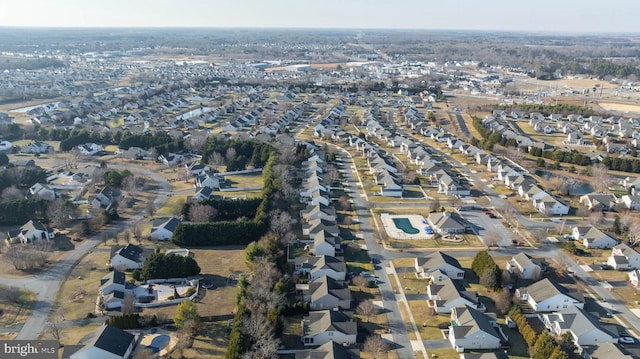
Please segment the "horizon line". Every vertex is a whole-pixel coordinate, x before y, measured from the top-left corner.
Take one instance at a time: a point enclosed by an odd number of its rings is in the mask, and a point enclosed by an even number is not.
[[[523,29],[456,29],[452,28],[448,29],[424,28],[379,28],[373,27],[369,28],[363,27],[306,27],[250,26],[200,26],[178,25],[154,26],[137,26],[133,25],[123,26],[112,25],[86,26],[69,26],[47,25],[0,25],[0,29],[18,29],[41,30],[75,30],[79,29],[92,30],[110,29],[111,30],[137,30],[188,29],[217,30],[285,30],[330,30],[353,31],[422,31],[445,32],[470,32],[501,33],[548,34],[565,35],[640,35],[640,32],[626,31],[601,31],[597,32],[584,30],[545,30]]]

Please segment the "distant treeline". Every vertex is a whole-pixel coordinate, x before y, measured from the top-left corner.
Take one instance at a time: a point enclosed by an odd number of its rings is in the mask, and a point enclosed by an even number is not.
[[[199,202],[199,204],[210,206],[217,210],[215,219],[218,221],[224,221],[235,220],[242,217],[250,218],[254,218],[263,199],[259,198],[246,199],[230,200],[217,199],[214,198]],[[189,217],[189,211],[193,202],[188,202],[183,205],[182,212],[182,216],[188,220],[192,220]]]
[[[95,143],[103,145],[118,145],[119,148],[126,150],[132,147],[139,147],[145,149],[155,148],[158,153],[171,152],[176,152],[184,149],[184,140],[180,138],[176,139],[163,132],[159,131],[142,134],[132,134],[128,130],[122,131],[115,131],[92,132],[85,129],[47,128],[40,127],[36,132],[36,140],[47,140],[60,141],[60,151],[68,151],[79,145],[87,143]]]
[[[256,168],[260,168],[264,166],[273,151],[273,147],[266,143],[257,142],[252,140],[241,140],[237,139],[229,140],[221,139],[214,136],[210,136],[207,141],[203,154],[202,159],[205,163],[211,163],[211,159],[215,153],[220,154],[223,159],[231,147],[235,151],[235,155],[230,158],[226,158],[225,164],[228,171],[244,170],[249,163]]]
[[[573,114],[585,117],[591,116],[596,114],[592,108],[588,108],[581,106],[565,104],[546,105],[540,104],[521,104],[505,105],[494,104],[490,105],[485,105],[476,107],[477,111],[490,112],[497,110],[504,110],[509,116],[512,111],[521,111],[527,114],[534,113],[536,112],[548,116],[552,114],[560,114],[566,117],[567,116]]]

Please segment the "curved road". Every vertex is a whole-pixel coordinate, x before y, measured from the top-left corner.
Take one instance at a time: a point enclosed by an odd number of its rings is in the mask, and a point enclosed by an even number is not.
[[[78,261],[100,243],[101,234],[97,234],[78,246],[48,270],[25,278],[8,278],[0,277],[0,281],[4,285],[30,290],[36,293],[36,299],[29,316],[23,325],[16,338],[20,340],[36,339],[44,329],[48,317],[60,287]],[[161,188],[154,202],[158,209],[166,199],[167,194],[171,192],[171,187],[165,178],[151,171],[138,168],[130,168],[126,166],[109,164],[109,168],[123,169],[127,168],[133,172],[153,178]],[[130,224],[143,218],[143,214],[139,214],[131,218],[121,220],[102,230],[114,233],[121,231]]]

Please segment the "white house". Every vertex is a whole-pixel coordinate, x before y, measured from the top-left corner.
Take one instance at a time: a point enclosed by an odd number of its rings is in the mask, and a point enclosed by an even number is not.
[[[184,160],[184,156],[183,156],[179,154],[166,153],[158,156],[158,161],[168,166],[175,166],[179,164]]]
[[[92,156],[97,154],[103,151],[103,146],[99,144],[93,143],[87,143],[82,145],[78,145],[77,148],[80,152],[83,155],[87,155]]]
[[[56,191],[51,188],[45,184],[37,183],[30,187],[28,192],[26,196],[27,199],[33,198],[46,200],[51,201],[55,200],[56,196]]]
[[[423,278],[430,277],[430,273],[438,270],[452,279],[464,279],[464,270],[456,259],[446,254],[439,252],[435,252],[427,257],[419,257],[415,259],[415,267],[418,276]]]
[[[629,272],[628,273],[629,281],[634,287],[638,287],[638,286],[640,283],[640,270],[636,269]]]
[[[335,257],[323,255],[311,257],[309,261],[313,261],[309,274],[311,280],[315,280],[322,277],[329,277],[337,281],[342,281],[346,280],[347,267],[342,257]]]
[[[103,187],[100,191],[90,202],[92,206],[97,208],[108,207],[115,199],[115,194],[113,190],[109,187]]]
[[[330,341],[314,349],[296,350],[295,359],[308,359],[329,358],[352,359],[359,359],[360,355],[358,350],[352,350],[334,341]]]
[[[104,296],[109,294],[115,291],[119,291],[125,293],[130,293],[133,289],[133,284],[126,281],[126,277],[124,273],[116,270],[110,272],[102,278],[100,282],[99,293]]]
[[[604,343],[617,343],[618,339],[617,328],[612,325],[602,325],[595,316],[578,307],[572,306],[555,313],[545,314],[542,317],[543,322],[548,329],[554,334],[560,336],[566,332],[570,332],[573,338],[574,343],[578,346],[597,345]]]
[[[53,152],[53,147],[50,145],[46,143],[42,142],[35,142],[25,146],[21,147],[20,151],[21,153],[38,154]]]
[[[55,234],[52,228],[50,228],[38,221],[30,220],[18,229],[13,231],[9,231],[7,238],[8,243],[21,243],[25,244],[37,240],[49,240],[55,238]]]
[[[584,296],[579,292],[571,292],[566,288],[546,278],[545,278],[525,288],[520,288],[516,290],[516,296],[521,300],[526,301],[531,308],[537,312],[547,312],[561,310],[573,306],[584,308]]]
[[[531,279],[535,280],[539,279],[545,265],[544,263],[544,259],[540,258],[534,258],[522,252],[512,257],[508,262],[507,260],[506,268],[508,272],[518,274],[522,279],[531,280]]]
[[[314,245],[313,250],[316,255],[320,255],[335,256],[337,251],[340,251],[341,247],[341,239],[328,233],[328,232],[324,230],[317,233],[314,238]]]
[[[305,346],[315,346],[324,344],[330,341],[336,342],[345,346],[356,343],[357,329],[357,324],[353,319],[351,313],[331,310],[321,310],[319,311],[310,312],[308,317],[304,317],[302,321],[302,335],[301,340]]]
[[[496,322],[495,318],[481,312],[469,306],[460,306],[452,309],[451,314],[451,325],[449,328],[449,340],[454,349],[459,352],[467,350],[492,350],[499,349],[502,344],[502,336],[499,331],[499,327]]]
[[[128,243],[127,246],[119,248],[113,248],[117,250],[114,250],[111,257],[110,263],[113,268],[128,270],[141,269],[144,265],[146,261],[146,257],[142,256],[143,251],[141,247]]]
[[[625,208],[632,210],[636,210],[640,209],[640,196],[638,195],[622,195],[619,202],[623,204]]]
[[[151,230],[150,237],[153,239],[161,241],[169,240],[172,236],[175,229],[181,222],[178,218],[172,217],[173,218],[165,219],[167,218],[154,220],[154,224]]]
[[[607,263],[615,269],[619,270],[640,269],[640,254],[634,249],[623,243],[614,246],[610,257],[608,257]]]
[[[103,325],[93,332],[91,338],[86,345],[68,357],[71,359],[125,359],[129,358],[136,342],[134,335],[116,327],[108,325]],[[65,357],[67,354],[65,349]]]
[[[216,174],[203,173],[195,177],[195,188],[207,187],[219,190],[221,183],[224,183],[225,181],[224,177]]]
[[[572,235],[576,241],[581,241],[585,248],[612,248],[619,243],[617,240],[608,235],[596,228],[592,226],[577,226],[572,228]]]
[[[350,290],[345,282],[337,281],[331,278],[324,276],[310,282],[308,285],[296,286],[302,292],[304,300],[310,302],[310,307],[312,310],[333,309],[348,309],[351,307],[352,295]]]

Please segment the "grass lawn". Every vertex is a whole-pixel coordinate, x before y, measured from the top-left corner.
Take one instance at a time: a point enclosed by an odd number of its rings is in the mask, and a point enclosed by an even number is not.
[[[460,354],[456,352],[453,348],[449,349],[431,349],[427,351],[431,358],[446,359],[458,359],[460,358]]]
[[[236,188],[263,187],[264,181],[261,171],[257,173],[253,173],[240,175],[229,175],[225,176],[226,184],[234,188]]]
[[[156,210],[155,216],[167,216],[167,215],[171,216],[180,213],[183,205],[186,201],[187,195],[179,194],[180,195],[175,195],[168,197],[161,207]]]
[[[79,263],[73,268],[70,274],[63,283],[54,303],[54,308],[60,308],[64,313],[66,320],[76,320],[84,318],[88,313],[95,313],[96,293],[100,283],[100,279],[109,273],[106,263],[109,261],[110,251],[109,246],[101,245],[83,257]]]
[[[244,272],[248,271],[244,259],[244,246],[226,246],[222,247],[190,249],[190,250],[201,269],[201,275],[203,279],[213,284],[213,287],[209,289],[200,289],[204,295],[196,304],[199,315],[203,316],[207,316],[231,314],[235,309],[235,299],[236,295],[239,290],[238,286],[227,285],[227,279],[230,273],[235,272]],[[152,315],[157,312],[172,318],[175,313],[177,306],[166,306],[168,307],[150,308],[144,309],[143,313]]]
[[[439,327],[440,323],[449,323],[450,319],[450,315],[441,314],[431,315],[428,314],[428,305],[426,300],[420,300],[418,301],[409,301],[409,306],[421,336],[422,340],[437,340],[444,339]]]
[[[403,240],[389,239],[389,245],[394,248],[403,249],[430,248],[441,248],[458,247],[462,248],[475,247],[484,247],[480,241],[475,235],[469,234],[465,235],[457,235],[463,239],[461,242],[446,241],[441,238],[420,240]]]
[[[197,334],[193,342],[192,348],[189,348],[184,351],[184,357],[197,359],[212,358],[224,358],[228,347],[229,337],[226,331],[228,321],[218,321],[216,322],[209,322],[201,323]]]
[[[286,349],[304,349],[304,345],[301,341],[302,329],[301,322],[304,316],[305,315],[296,315],[284,317],[284,328],[283,333],[281,338],[282,342],[282,346]]]
[[[359,248],[355,243],[350,243],[344,247],[344,258],[349,272],[353,272],[360,273],[364,271],[373,272],[373,267],[368,252]]]
[[[0,287],[0,326],[4,327],[23,322],[27,319],[31,311],[31,308],[35,300],[35,293],[25,290],[9,287]]]
[[[96,329],[102,325],[99,323],[94,323],[81,326],[74,326],[61,328],[60,335],[60,343],[67,345],[77,345],[81,339],[92,331]]]
[[[8,332],[6,333],[0,333],[0,340],[14,340],[17,335],[17,333],[13,332]]]

